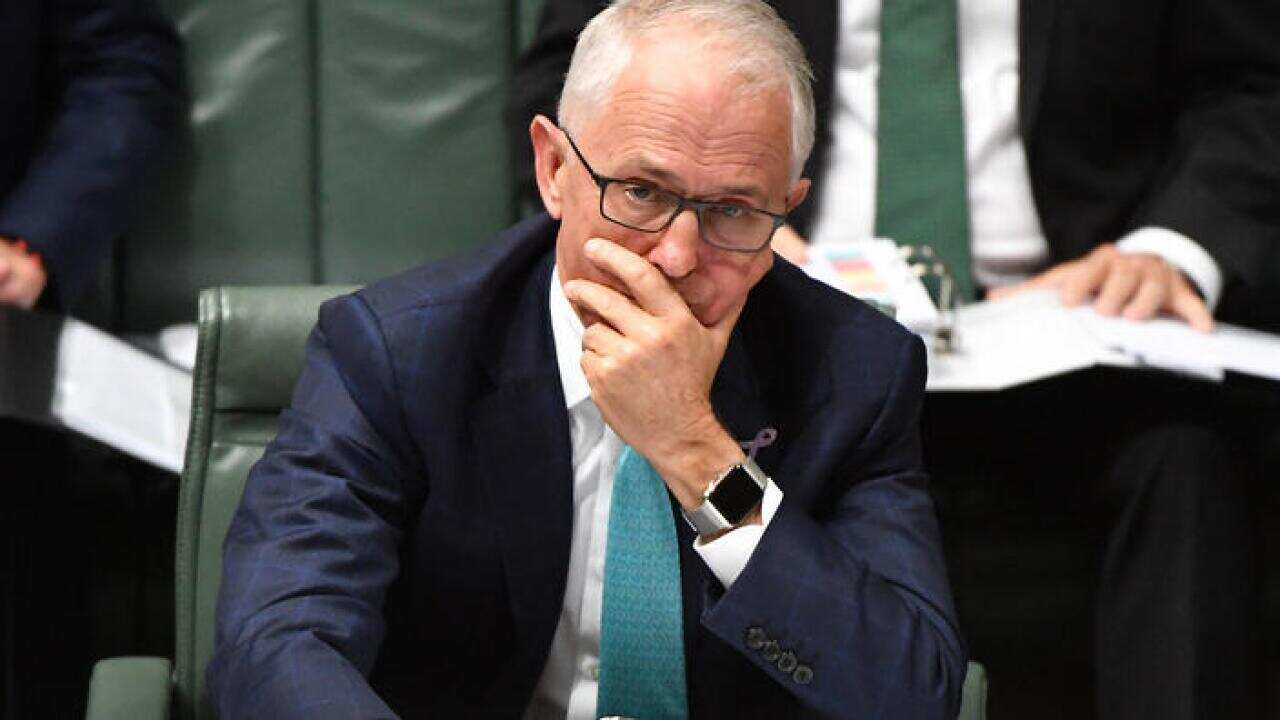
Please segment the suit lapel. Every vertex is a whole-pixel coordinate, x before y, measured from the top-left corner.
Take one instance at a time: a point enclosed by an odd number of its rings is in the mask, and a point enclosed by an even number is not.
[[[1020,128],[1023,139],[1027,145],[1038,115],[1046,79],[1056,7],[1056,0],[1021,0],[1019,7],[1020,96],[1019,101]]]
[[[495,386],[474,408],[472,435],[477,444],[476,456],[487,500],[498,523],[510,606],[519,642],[510,672],[519,697],[528,697],[545,661],[563,604],[572,532],[572,473],[569,422],[555,360],[547,299],[552,257],[548,254],[536,269],[510,315],[494,320],[494,334],[500,339],[482,353]]]

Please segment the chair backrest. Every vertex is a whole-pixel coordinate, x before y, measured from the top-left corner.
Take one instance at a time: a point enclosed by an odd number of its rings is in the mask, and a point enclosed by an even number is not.
[[[221,574],[222,544],[251,467],[275,433],[278,414],[288,404],[303,363],[305,339],[315,322],[319,305],[328,298],[355,289],[344,286],[224,287],[203,291],[199,298],[199,348],[194,380],[193,409],[179,503],[175,578],[176,586],[175,717],[185,720],[215,717],[205,700],[205,668],[212,655],[215,605]]]
[[[139,221],[114,254],[109,291],[117,330],[146,331],[193,319],[198,289],[223,284],[361,283],[479,244],[516,219],[503,120],[505,89],[521,43],[527,41],[540,0],[159,0],[184,37],[191,99],[189,124],[143,201]]]

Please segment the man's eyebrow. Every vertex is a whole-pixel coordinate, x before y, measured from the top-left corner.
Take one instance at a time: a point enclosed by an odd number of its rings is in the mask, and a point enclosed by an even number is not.
[[[641,175],[649,177],[669,188],[679,188],[682,193],[684,190],[677,176],[672,172],[645,158],[640,158],[636,164],[637,172]],[[734,185],[721,188],[711,195],[716,196],[739,196],[746,197],[758,202],[767,202],[767,194],[759,188],[747,185]]]

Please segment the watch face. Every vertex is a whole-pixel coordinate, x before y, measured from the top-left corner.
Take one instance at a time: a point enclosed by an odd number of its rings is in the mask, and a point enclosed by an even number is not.
[[[711,503],[729,523],[737,525],[756,507],[763,495],[763,491],[756,483],[744,468],[739,466],[732,469],[728,475],[717,485],[708,498]]]

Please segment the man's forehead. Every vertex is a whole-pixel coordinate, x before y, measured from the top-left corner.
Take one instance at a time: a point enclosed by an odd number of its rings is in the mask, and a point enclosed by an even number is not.
[[[790,117],[784,89],[743,85],[737,78],[698,76],[687,72],[676,78],[657,67],[637,64],[622,74],[591,126],[611,158],[613,163],[645,164],[645,169],[660,169],[676,157],[707,169],[722,167],[736,172],[767,175],[788,167],[790,152]]]

